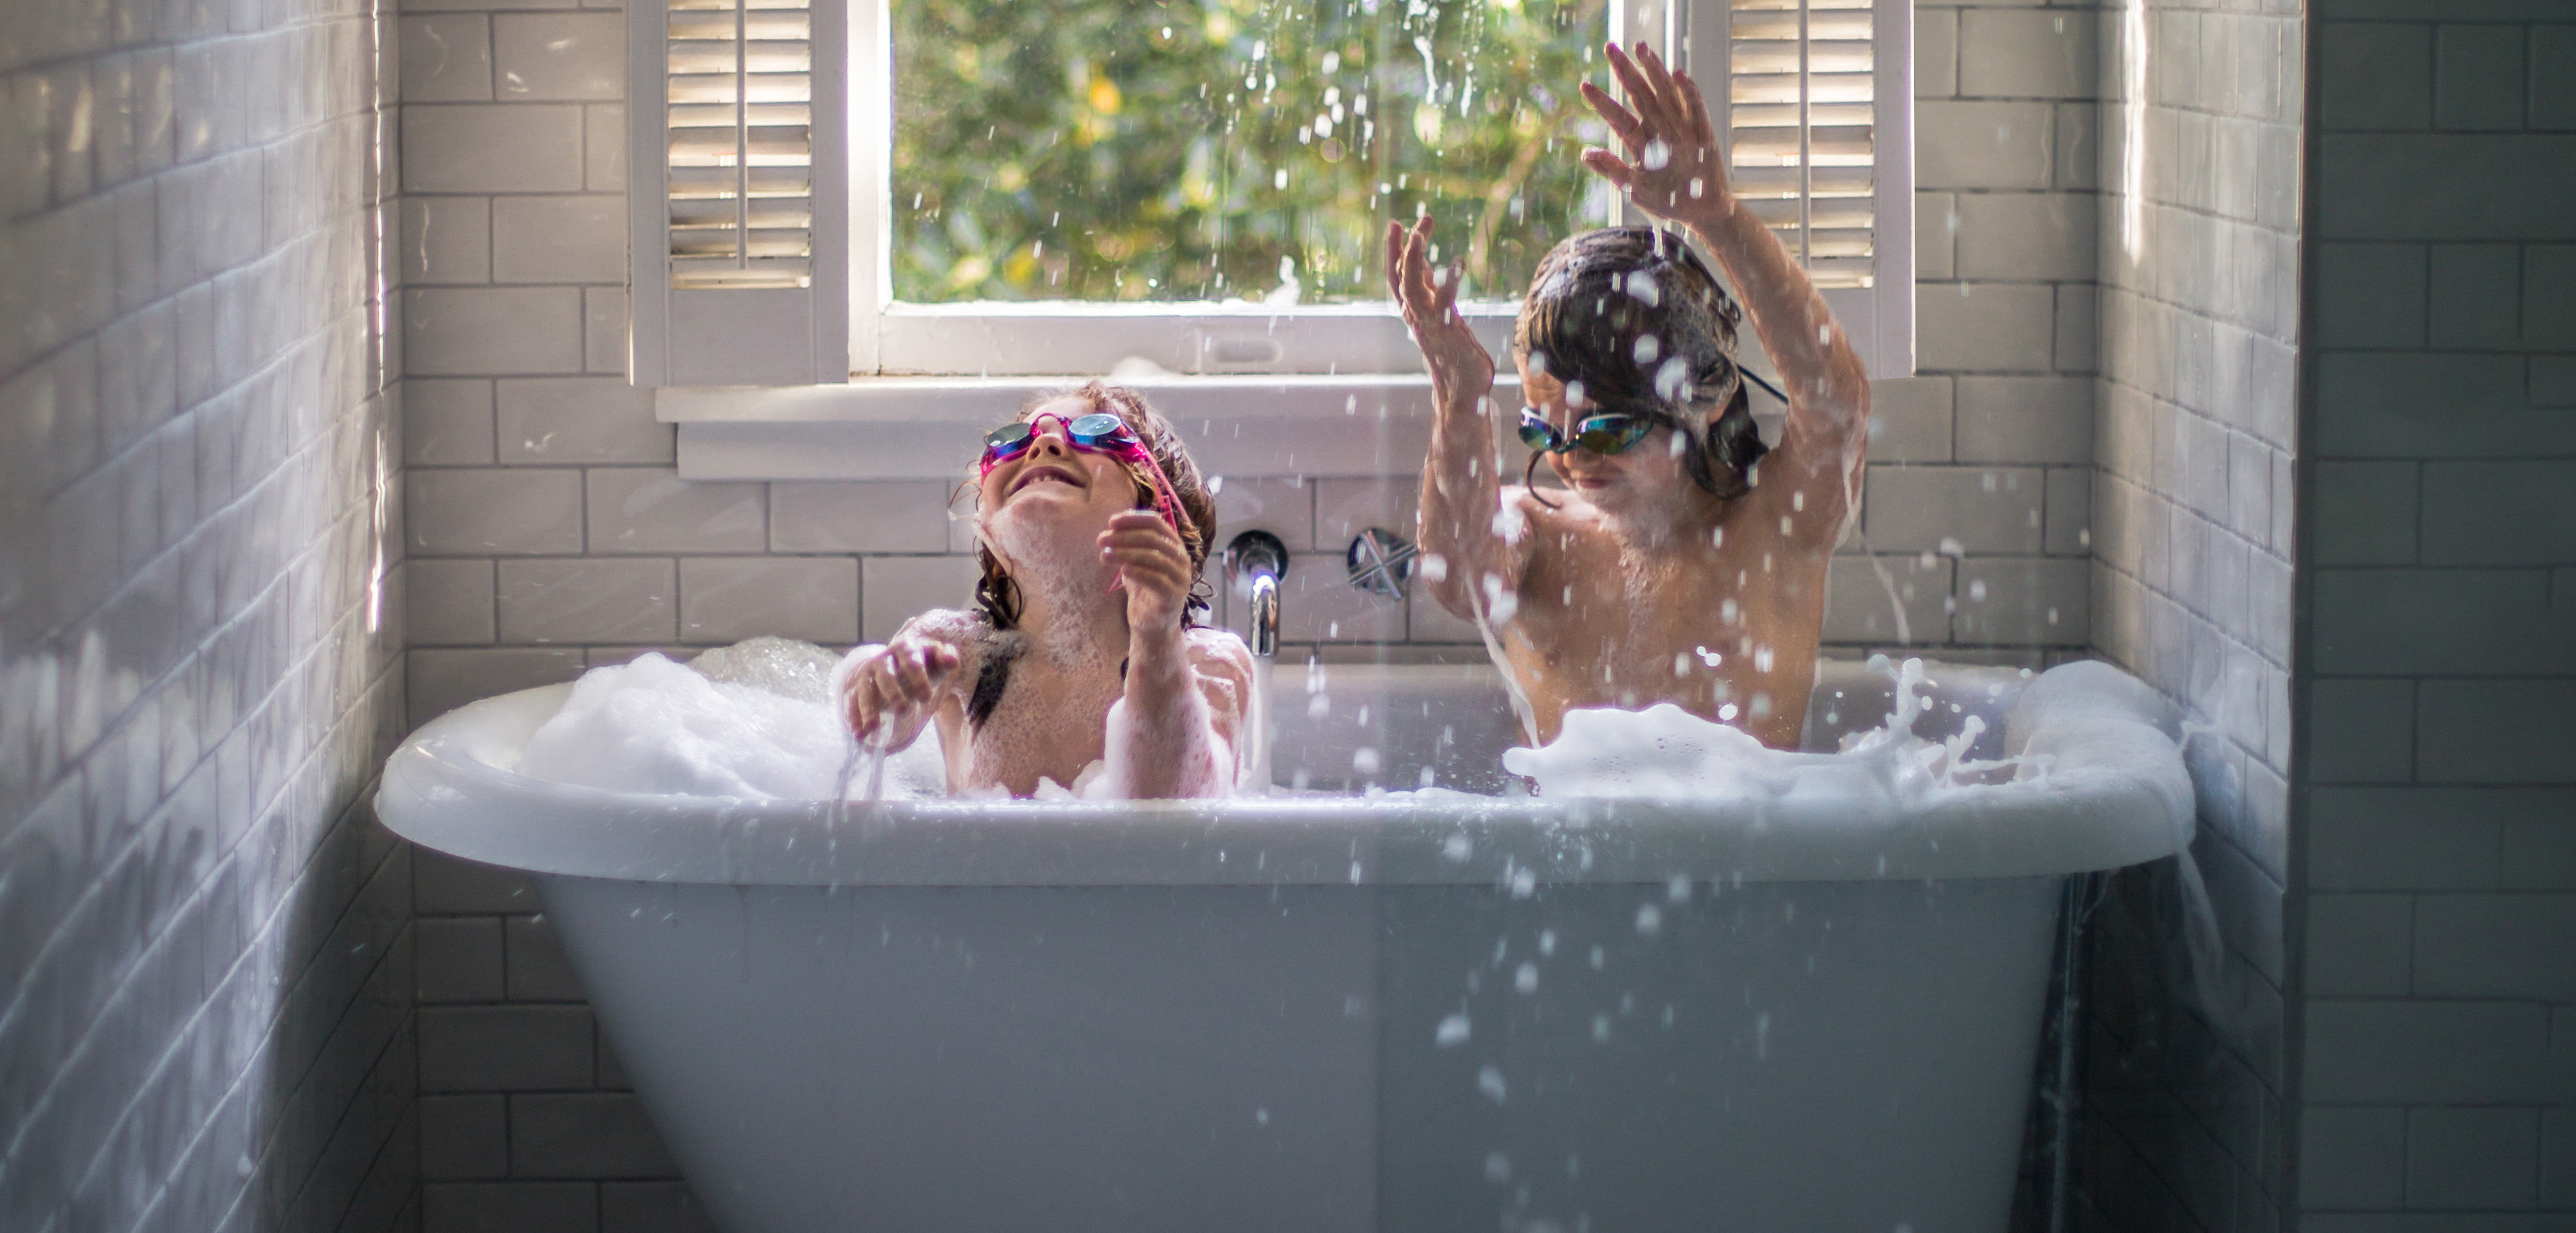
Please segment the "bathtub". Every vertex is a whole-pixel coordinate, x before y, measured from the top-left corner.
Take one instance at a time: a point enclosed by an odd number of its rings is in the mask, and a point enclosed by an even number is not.
[[[632,796],[550,784],[504,770],[569,687],[530,690],[471,704],[421,729],[387,764],[378,809],[399,834],[453,855],[530,871],[638,1091],[704,1203],[728,1233],[895,1231],[1836,1230],[2002,1233],[2011,1200],[2062,878],[2167,856],[2189,838],[2190,798],[2166,710],[2145,688],[2097,664],[2058,670],[2016,710],[2020,672],[1943,667],[1930,730],[1986,717],[1979,753],[2042,752],[2054,760],[2045,788],[2017,785],[1910,809],[1836,809],[1793,793],[1756,810],[1680,802],[1323,794],[1432,781],[1504,792],[1494,757],[1518,732],[1493,672],[1483,667],[1282,667],[1275,683],[1275,774],[1309,793],[1215,803],[923,803],[838,815],[823,804]],[[1810,748],[1882,720],[1890,687],[1852,664],[1825,665],[1810,718]]]

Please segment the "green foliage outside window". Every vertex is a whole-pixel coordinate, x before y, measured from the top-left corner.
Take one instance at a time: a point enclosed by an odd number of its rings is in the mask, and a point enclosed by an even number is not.
[[[920,303],[995,300],[1347,302],[1384,299],[1382,236],[1386,220],[1435,213],[1440,259],[1464,262],[1470,296],[1516,298],[1546,248],[1574,230],[1598,224],[1606,200],[1575,156],[1604,133],[1575,89],[1597,66],[1605,24],[1600,0],[894,0],[897,88],[892,282],[896,300]]]

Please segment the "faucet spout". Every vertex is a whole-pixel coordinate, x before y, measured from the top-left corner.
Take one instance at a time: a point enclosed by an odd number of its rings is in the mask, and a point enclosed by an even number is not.
[[[1263,573],[1253,579],[1250,589],[1250,608],[1253,634],[1251,649],[1256,656],[1275,657],[1278,634],[1280,607],[1277,576]]]
[[[1252,530],[1239,534],[1229,543],[1224,559],[1230,583],[1250,600],[1251,650],[1256,657],[1269,658],[1275,656],[1280,622],[1280,599],[1279,584],[1287,569],[1288,557],[1285,543],[1269,532]]]

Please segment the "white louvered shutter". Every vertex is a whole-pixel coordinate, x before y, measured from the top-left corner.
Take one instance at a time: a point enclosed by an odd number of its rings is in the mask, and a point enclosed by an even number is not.
[[[1726,87],[1708,91],[1721,105],[1732,189],[1760,214],[1809,273],[1861,350],[1874,377],[1909,376],[1913,371],[1913,311],[1911,7],[1909,0],[1704,0],[1696,5],[1722,33]]]
[[[848,380],[848,153],[843,0],[640,0],[630,6],[631,65],[630,128],[634,382],[650,386],[803,385]]]

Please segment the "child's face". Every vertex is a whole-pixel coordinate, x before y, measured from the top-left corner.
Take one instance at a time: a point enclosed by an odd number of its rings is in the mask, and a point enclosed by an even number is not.
[[[1066,397],[1043,404],[1029,414],[1038,425],[1036,437],[1022,454],[997,465],[980,480],[978,498],[979,521],[986,536],[1006,559],[1028,561],[1042,554],[1082,554],[1082,560],[1098,555],[1094,541],[1115,514],[1136,507],[1136,482],[1123,464],[1108,454],[1073,449],[1067,440],[1066,424],[1096,409],[1079,397]]]
[[[1629,511],[1668,507],[1678,487],[1688,479],[1673,445],[1679,439],[1669,427],[1659,425],[1632,447],[1611,456],[1580,447],[1547,455],[1546,464],[1570,490],[1604,512],[1614,515]],[[1575,422],[1604,411],[1596,405],[1570,406],[1565,384],[1549,373],[1532,371],[1525,362],[1521,364],[1523,398],[1561,431],[1570,431]]]

